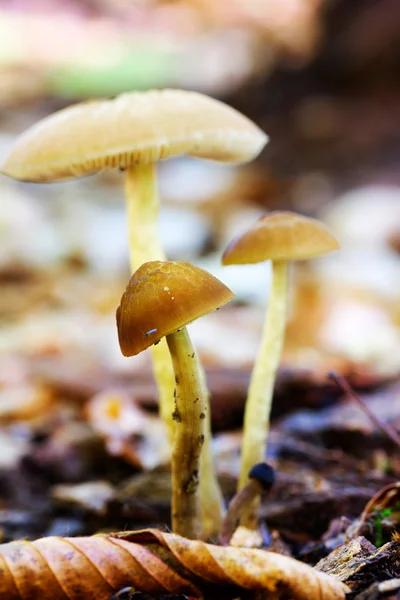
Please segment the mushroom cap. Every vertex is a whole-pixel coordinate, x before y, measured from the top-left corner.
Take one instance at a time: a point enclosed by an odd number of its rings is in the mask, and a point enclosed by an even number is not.
[[[19,180],[38,182],[51,182],[94,173],[109,167],[127,168],[136,164],[145,164],[186,154],[196,157],[231,163],[246,163],[255,158],[261,151],[268,140],[267,135],[250,120],[234,109],[221,102],[199,93],[180,90],[168,89],[126,93],[113,99],[84,102],[59,111],[43,119],[20,136],[0,170],[5,174]]]
[[[222,262],[224,265],[258,263],[267,260],[280,261],[303,260],[323,255],[339,248],[338,241],[324,224],[318,220],[287,211],[276,211],[263,216],[247,231],[230,242],[223,254]]]
[[[143,264],[132,276],[124,293],[116,313],[119,343],[123,356],[135,356],[165,336],[175,332],[198,318],[219,308],[233,299],[234,295],[228,287],[207,272],[186,262],[152,261]]]
[[[276,479],[275,474],[273,467],[266,463],[258,463],[252,467],[249,473],[249,479],[254,479],[260,484],[264,491],[269,491],[274,484]]]

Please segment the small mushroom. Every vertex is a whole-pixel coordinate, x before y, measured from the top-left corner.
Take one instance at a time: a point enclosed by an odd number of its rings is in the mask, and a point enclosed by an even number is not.
[[[245,486],[240,489],[231,501],[228,507],[227,513],[224,518],[218,542],[222,545],[229,545],[234,532],[236,525],[244,511],[250,506],[253,500],[270,491],[275,482],[275,473],[273,468],[266,463],[260,463],[253,466],[248,475],[248,481]]]
[[[207,482],[215,476],[206,469],[201,474],[203,478],[202,484],[208,493],[200,495],[199,481],[200,459],[206,432],[206,416],[208,409],[208,394],[203,373],[186,328],[187,324],[219,308],[231,300],[234,295],[226,286],[207,272],[185,262],[152,261],[144,264],[135,272],[129,282],[116,314],[120,347],[124,356],[136,355],[165,337],[170,351],[175,377],[175,403],[174,418],[176,423],[175,438],[172,455],[172,528],[175,533],[194,539],[202,538],[202,511],[207,510],[204,501],[213,502],[212,489],[207,490]]]
[[[245,163],[254,159],[268,141],[266,134],[242,114],[227,105],[199,93],[180,90],[168,90],[125,93],[113,99],[84,102],[67,108],[45,118],[20,136],[0,170],[4,174],[19,180],[34,182],[53,182],[95,173],[107,168],[119,168],[126,171],[126,191],[130,256],[132,272],[146,261],[165,259],[159,236],[158,221],[159,204],[154,166],[157,161],[186,154],[195,157],[229,163]],[[170,441],[173,442],[174,426],[172,418],[174,380],[166,344],[162,342],[153,349],[154,372],[159,392],[161,417],[167,425]]]
[[[338,242],[324,224],[315,219],[309,218],[287,211],[276,211],[262,217],[247,231],[232,241],[225,250],[221,262],[225,265],[257,263],[268,260],[272,260],[273,279],[265,321],[262,333],[260,349],[252,373],[245,410],[239,489],[245,486],[248,480],[248,473],[254,465],[263,461],[267,442],[274,384],[282,350],[286,320],[288,288],[288,271],[289,261],[307,259],[317,257],[338,249]],[[242,516],[241,524],[250,529],[257,528],[259,497]]]

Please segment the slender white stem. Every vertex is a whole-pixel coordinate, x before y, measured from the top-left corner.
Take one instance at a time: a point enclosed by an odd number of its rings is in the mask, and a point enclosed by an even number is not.
[[[125,192],[127,204],[128,222],[128,235],[131,267],[133,271],[146,262],[156,260],[166,260],[165,254],[162,248],[159,231],[159,199],[157,185],[155,165],[152,163],[147,165],[139,165],[129,168],[126,172]]]
[[[281,356],[283,344],[287,309],[288,263],[284,261],[273,261],[273,269],[272,286],[258,354],[252,373],[245,411],[240,474],[238,489],[242,488],[247,484],[249,470],[256,464],[264,461],[269,430],[270,417],[275,379]],[[253,530],[257,527],[259,504],[259,497],[251,505],[241,518],[241,524]]]
[[[128,233],[131,268],[133,272],[145,262],[156,260],[165,260],[165,255],[161,244],[159,230],[159,200],[156,180],[155,165],[153,163],[146,165],[139,165],[127,169],[125,191],[127,204],[128,224]],[[175,383],[171,360],[166,341],[162,339],[157,345],[151,347],[153,362],[153,370],[158,390],[161,418],[166,424],[170,443],[173,444],[175,427],[172,418],[172,414],[174,410],[174,393]]]
[[[172,456],[172,506],[171,515],[173,532],[191,539],[199,539],[203,536],[200,491],[199,485],[200,471],[200,459],[206,431],[205,427],[207,404],[207,390],[204,385],[204,381],[199,368],[198,360],[186,328],[182,329],[166,337],[171,356],[175,375],[176,387],[175,399],[176,403],[174,415],[176,425],[175,432],[175,440]]]

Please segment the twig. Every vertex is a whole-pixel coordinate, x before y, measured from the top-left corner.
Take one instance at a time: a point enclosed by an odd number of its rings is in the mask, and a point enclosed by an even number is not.
[[[335,382],[347,397],[358,403],[358,404],[371,420],[383,433],[387,435],[396,446],[400,448],[400,436],[394,427],[389,424],[382,421],[373,413],[363,398],[355,392],[345,378],[334,372],[329,372],[328,377]]]

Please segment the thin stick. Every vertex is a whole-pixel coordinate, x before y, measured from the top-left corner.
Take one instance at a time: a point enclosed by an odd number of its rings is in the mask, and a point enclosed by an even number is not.
[[[371,420],[394,444],[400,448],[400,436],[396,430],[391,425],[380,420],[371,410],[363,398],[355,392],[345,378],[334,372],[330,372],[328,377],[335,382],[344,393],[347,396],[358,404]]]

